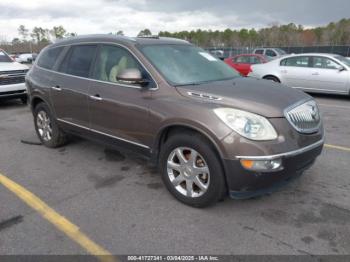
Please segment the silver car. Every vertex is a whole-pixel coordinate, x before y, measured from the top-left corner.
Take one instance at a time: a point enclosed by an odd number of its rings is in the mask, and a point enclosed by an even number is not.
[[[271,80],[282,83],[290,87],[301,89],[308,92],[336,94],[350,95],[350,61],[341,55],[316,53],[308,53],[306,54],[298,54],[290,55],[278,58],[265,64],[253,65],[252,67],[252,71],[249,76],[257,78],[261,78]]]
[[[253,50],[253,54],[257,54],[264,55],[270,58],[274,58],[272,59],[286,55],[288,54],[283,50],[279,48],[257,48]]]

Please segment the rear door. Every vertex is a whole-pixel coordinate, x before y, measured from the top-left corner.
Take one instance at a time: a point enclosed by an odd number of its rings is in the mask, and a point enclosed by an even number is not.
[[[91,125],[91,129],[96,132],[101,133],[124,142],[142,147],[147,148],[154,134],[150,134],[149,115],[149,103],[151,95],[151,89],[156,86],[147,72],[137,59],[124,47],[117,45],[101,45],[97,56],[93,73],[93,78],[97,81],[93,81],[91,86],[89,103],[90,107]],[[117,81],[116,77],[119,72],[131,68],[136,68],[140,70],[144,78],[151,82],[146,88],[136,84],[126,84]]]
[[[348,72],[345,70],[341,71],[338,69],[342,66],[332,59],[327,57],[317,56],[312,56],[312,71],[310,77],[314,86],[309,87],[312,88],[316,91],[336,93],[348,93],[347,85],[349,80],[348,77]]]
[[[90,84],[89,76],[93,61],[96,53],[97,45],[90,45],[83,44],[79,45],[72,45],[69,49],[58,68],[58,73],[55,78],[55,82],[51,89],[51,98],[54,105],[55,112],[58,119],[66,123],[88,128],[89,126],[88,102],[89,92],[89,82]]]
[[[234,66],[237,71],[241,73],[241,74],[246,76],[249,73],[250,69],[250,56],[237,56],[236,58],[235,56],[233,63],[234,61]]]

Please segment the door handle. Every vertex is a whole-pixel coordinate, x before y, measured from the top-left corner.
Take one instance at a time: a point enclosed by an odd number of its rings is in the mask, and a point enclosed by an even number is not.
[[[100,101],[104,100],[100,97],[101,96],[97,94],[95,95],[90,96],[91,99],[96,101]]]
[[[315,76],[319,75],[319,73],[318,72],[314,72],[314,73],[311,74]]]
[[[54,90],[59,91],[63,90],[59,87],[61,86],[56,85],[58,86],[54,86],[50,87]]]

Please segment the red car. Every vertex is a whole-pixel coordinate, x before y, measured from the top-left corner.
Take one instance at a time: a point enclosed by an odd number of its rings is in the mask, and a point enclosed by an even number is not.
[[[246,76],[251,72],[251,65],[258,64],[267,63],[269,60],[266,56],[257,54],[243,54],[232,57],[230,57],[224,60],[224,62],[230,66],[238,71],[241,75]]]

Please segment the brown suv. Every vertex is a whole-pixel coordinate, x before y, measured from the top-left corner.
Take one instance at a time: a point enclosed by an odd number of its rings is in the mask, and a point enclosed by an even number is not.
[[[187,204],[198,207],[214,203],[228,194],[233,198],[247,198],[270,191],[290,180],[312,165],[317,156],[321,153],[323,145],[323,129],[317,105],[311,97],[302,92],[268,81],[241,77],[226,64],[201,49],[181,40],[165,38],[132,38],[107,35],[92,35],[64,40],[51,45],[43,50],[26,78],[36,131],[43,144],[49,147],[58,147],[66,142],[67,134],[74,134],[105,143],[110,146],[121,146],[145,154],[159,166],[164,183],[170,192],[179,200]]]

